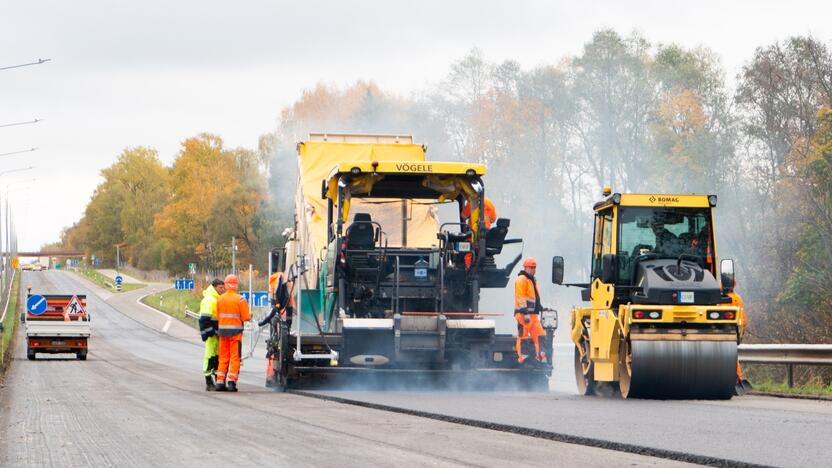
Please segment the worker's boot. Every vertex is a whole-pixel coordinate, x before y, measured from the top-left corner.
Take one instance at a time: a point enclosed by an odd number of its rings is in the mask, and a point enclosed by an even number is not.
[[[219,392],[224,392],[227,390],[225,382],[217,382],[216,387],[215,385],[215,390]]]
[[[227,384],[227,391],[232,392],[237,392],[236,381],[229,381]]]
[[[213,391],[217,388],[215,388],[215,384],[212,375],[207,375],[209,376],[205,376],[206,390],[207,391]]]

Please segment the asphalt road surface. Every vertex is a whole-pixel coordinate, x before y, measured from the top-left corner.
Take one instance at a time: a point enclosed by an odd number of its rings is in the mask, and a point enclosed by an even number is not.
[[[254,466],[549,466],[678,465],[669,460],[546,440],[290,394],[274,393],[263,388],[264,359],[255,357],[244,361],[239,394],[205,392],[201,371],[202,346],[194,331],[140,304],[135,300],[150,290],[111,294],[68,272],[24,272],[22,289],[31,284],[33,293],[86,293],[93,329],[88,360],[80,362],[63,355],[41,356],[35,362],[25,359],[25,339],[18,333],[16,356],[0,390],[0,466],[190,466],[199,464]],[[563,402],[564,396],[524,396],[519,399],[497,394],[494,400],[496,407],[513,408],[518,400],[530,410],[548,401]],[[449,402],[467,401],[464,394],[432,394],[424,397],[445,408]],[[827,417],[818,413],[779,410],[783,420]],[[542,419],[561,419],[566,416],[549,411],[565,411],[563,403],[540,413]],[[474,402],[488,399],[488,395],[470,395]],[[380,395],[407,400],[407,394]],[[738,432],[752,429],[738,424]]]

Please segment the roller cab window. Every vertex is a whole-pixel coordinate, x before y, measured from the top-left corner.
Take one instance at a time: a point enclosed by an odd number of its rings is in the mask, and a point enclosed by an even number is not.
[[[603,255],[612,253],[612,242],[613,212],[611,207],[596,214],[595,223],[595,231],[593,249],[593,264],[592,278],[601,277],[603,265]]]
[[[627,284],[631,282],[636,263],[645,259],[666,258],[676,259],[683,255],[686,260],[694,260],[704,268],[710,268],[708,262],[712,241],[712,229],[710,225],[710,211],[706,208],[683,208],[621,207],[619,211],[619,227],[617,264],[618,268],[617,275],[619,284]]]

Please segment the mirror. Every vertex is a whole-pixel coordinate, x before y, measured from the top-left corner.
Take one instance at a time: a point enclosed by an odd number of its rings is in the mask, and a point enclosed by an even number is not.
[[[564,261],[563,257],[559,256],[554,256],[552,259],[552,283],[560,285],[563,281],[564,269]]]
[[[609,284],[614,283],[615,269],[615,254],[604,254],[602,257],[602,261],[601,282]]]
[[[723,290],[725,293],[733,291],[735,284],[735,280],[734,263],[732,259],[723,259],[720,263],[720,276]]]

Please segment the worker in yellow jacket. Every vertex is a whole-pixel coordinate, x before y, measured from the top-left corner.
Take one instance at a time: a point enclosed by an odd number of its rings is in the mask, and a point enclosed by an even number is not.
[[[200,303],[199,318],[199,328],[202,341],[205,343],[204,348],[203,370],[206,386],[206,391],[212,391],[216,388],[214,380],[218,364],[218,341],[217,332],[218,328],[217,309],[217,301],[220,295],[225,292],[224,280],[216,279],[203,291],[203,298]]]

